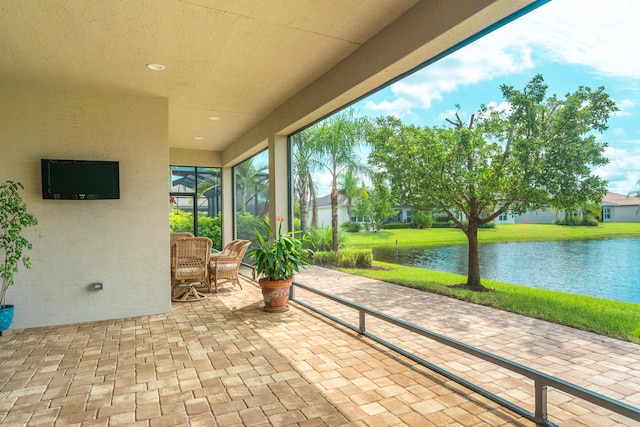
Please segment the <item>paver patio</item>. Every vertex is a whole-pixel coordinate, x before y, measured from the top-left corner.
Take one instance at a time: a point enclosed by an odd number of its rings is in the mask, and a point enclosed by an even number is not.
[[[377,426],[470,426],[533,425],[529,421],[357,334],[292,303],[289,313],[264,314],[259,288],[245,281],[242,290],[222,290],[197,303],[174,303],[171,314],[13,331],[0,338],[0,425],[5,426],[37,425],[82,426],[163,426],[182,425],[205,426],[340,426],[344,425]],[[396,286],[314,267],[297,276],[298,280],[324,290],[568,380],[640,407],[640,346],[430,294]],[[530,406],[531,387],[522,379],[478,361],[469,361],[459,353],[371,320],[367,329],[399,343],[433,362],[462,373],[495,392]],[[558,393],[549,393],[551,420],[564,425],[635,425],[629,420]],[[298,290],[297,295],[327,309],[332,304]],[[335,305],[334,312],[356,323],[356,313]]]

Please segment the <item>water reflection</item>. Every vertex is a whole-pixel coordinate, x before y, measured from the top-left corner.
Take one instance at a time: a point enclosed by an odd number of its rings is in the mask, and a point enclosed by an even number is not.
[[[483,278],[534,287],[636,303],[640,303],[640,237],[599,240],[489,244],[480,246],[480,270]],[[467,246],[452,246],[424,249],[410,249],[400,247],[399,253],[396,257],[395,249],[389,250],[374,249],[374,256],[377,260],[467,275]]]

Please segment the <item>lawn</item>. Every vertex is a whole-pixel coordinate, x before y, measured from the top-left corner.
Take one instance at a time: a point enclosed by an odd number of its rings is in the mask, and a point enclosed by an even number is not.
[[[544,290],[483,279],[484,286],[494,291],[480,293],[451,287],[456,284],[466,282],[466,276],[393,264],[374,262],[378,269],[344,269],[345,272],[421,289],[431,292],[524,315],[640,344],[640,305],[554,291]],[[479,233],[480,243],[510,242],[517,241],[576,240],[618,237],[640,236],[640,223],[608,223],[593,227],[572,227],[552,225],[528,225],[520,224],[499,226],[494,229],[482,229]],[[405,247],[424,247],[467,243],[463,233],[456,229],[435,229],[423,230],[399,229],[349,234],[351,248],[395,247],[395,242]]]
[[[580,240],[640,236],[640,223],[601,223],[596,227],[574,226],[563,226],[547,224],[514,224],[500,225],[492,229],[480,229],[478,235],[479,243],[518,242],[524,242],[558,240]],[[415,248],[448,245],[467,244],[467,238],[461,230],[453,228],[413,229],[382,230],[377,232],[348,233],[349,246],[355,248],[395,247],[397,240],[399,246]]]

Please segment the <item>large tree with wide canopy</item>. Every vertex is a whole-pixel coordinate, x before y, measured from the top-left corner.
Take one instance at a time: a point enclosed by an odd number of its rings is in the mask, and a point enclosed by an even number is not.
[[[549,208],[569,211],[590,200],[600,200],[606,191],[606,181],[593,173],[593,168],[607,163],[604,153],[607,143],[597,141],[595,134],[604,131],[609,117],[617,108],[602,87],[595,90],[583,86],[562,98],[547,95],[547,88],[541,75],[536,75],[521,91],[505,84],[501,88],[506,107],[500,109],[483,106],[466,121],[457,113],[443,127],[422,127],[406,125],[394,117],[378,118],[367,136],[374,148],[370,158],[371,163],[386,174],[396,198],[418,209],[436,209],[445,212],[468,237],[468,278],[465,287],[483,291],[479,267],[478,228],[505,213],[517,215],[530,210]]]

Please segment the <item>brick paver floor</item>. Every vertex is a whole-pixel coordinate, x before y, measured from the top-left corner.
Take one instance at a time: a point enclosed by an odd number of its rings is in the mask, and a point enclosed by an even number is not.
[[[529,426],[533,424],[480,396],[343,327],[293,303],[287,314],[262,313],[260,289],[245,281],[243,290],[226,288],[197,303],[174,303],[171,314],[13,331],[0,338],[0,426],[170,426],[177,425],[208,426],[450,426]],[[298,276],[298,280],[381,311],[561,377],[637,406],[640,401],[639,346],[411,290],[314,267]],[[527,402],[530,390],[522,379],[478,361],[469,362],[462,355],[368,319],[368,330],[405,346],[430,361],[462,373],[514,401]],[[587,426],[634,425],[632,421],[556,393],[550,393],[549,400],[560,407],[549,412],[558,424]],[[358,316],[340,307],[333,307],[336,314],[355,322]],[[325,301],[298,291],[298,297],[329,308]]]

